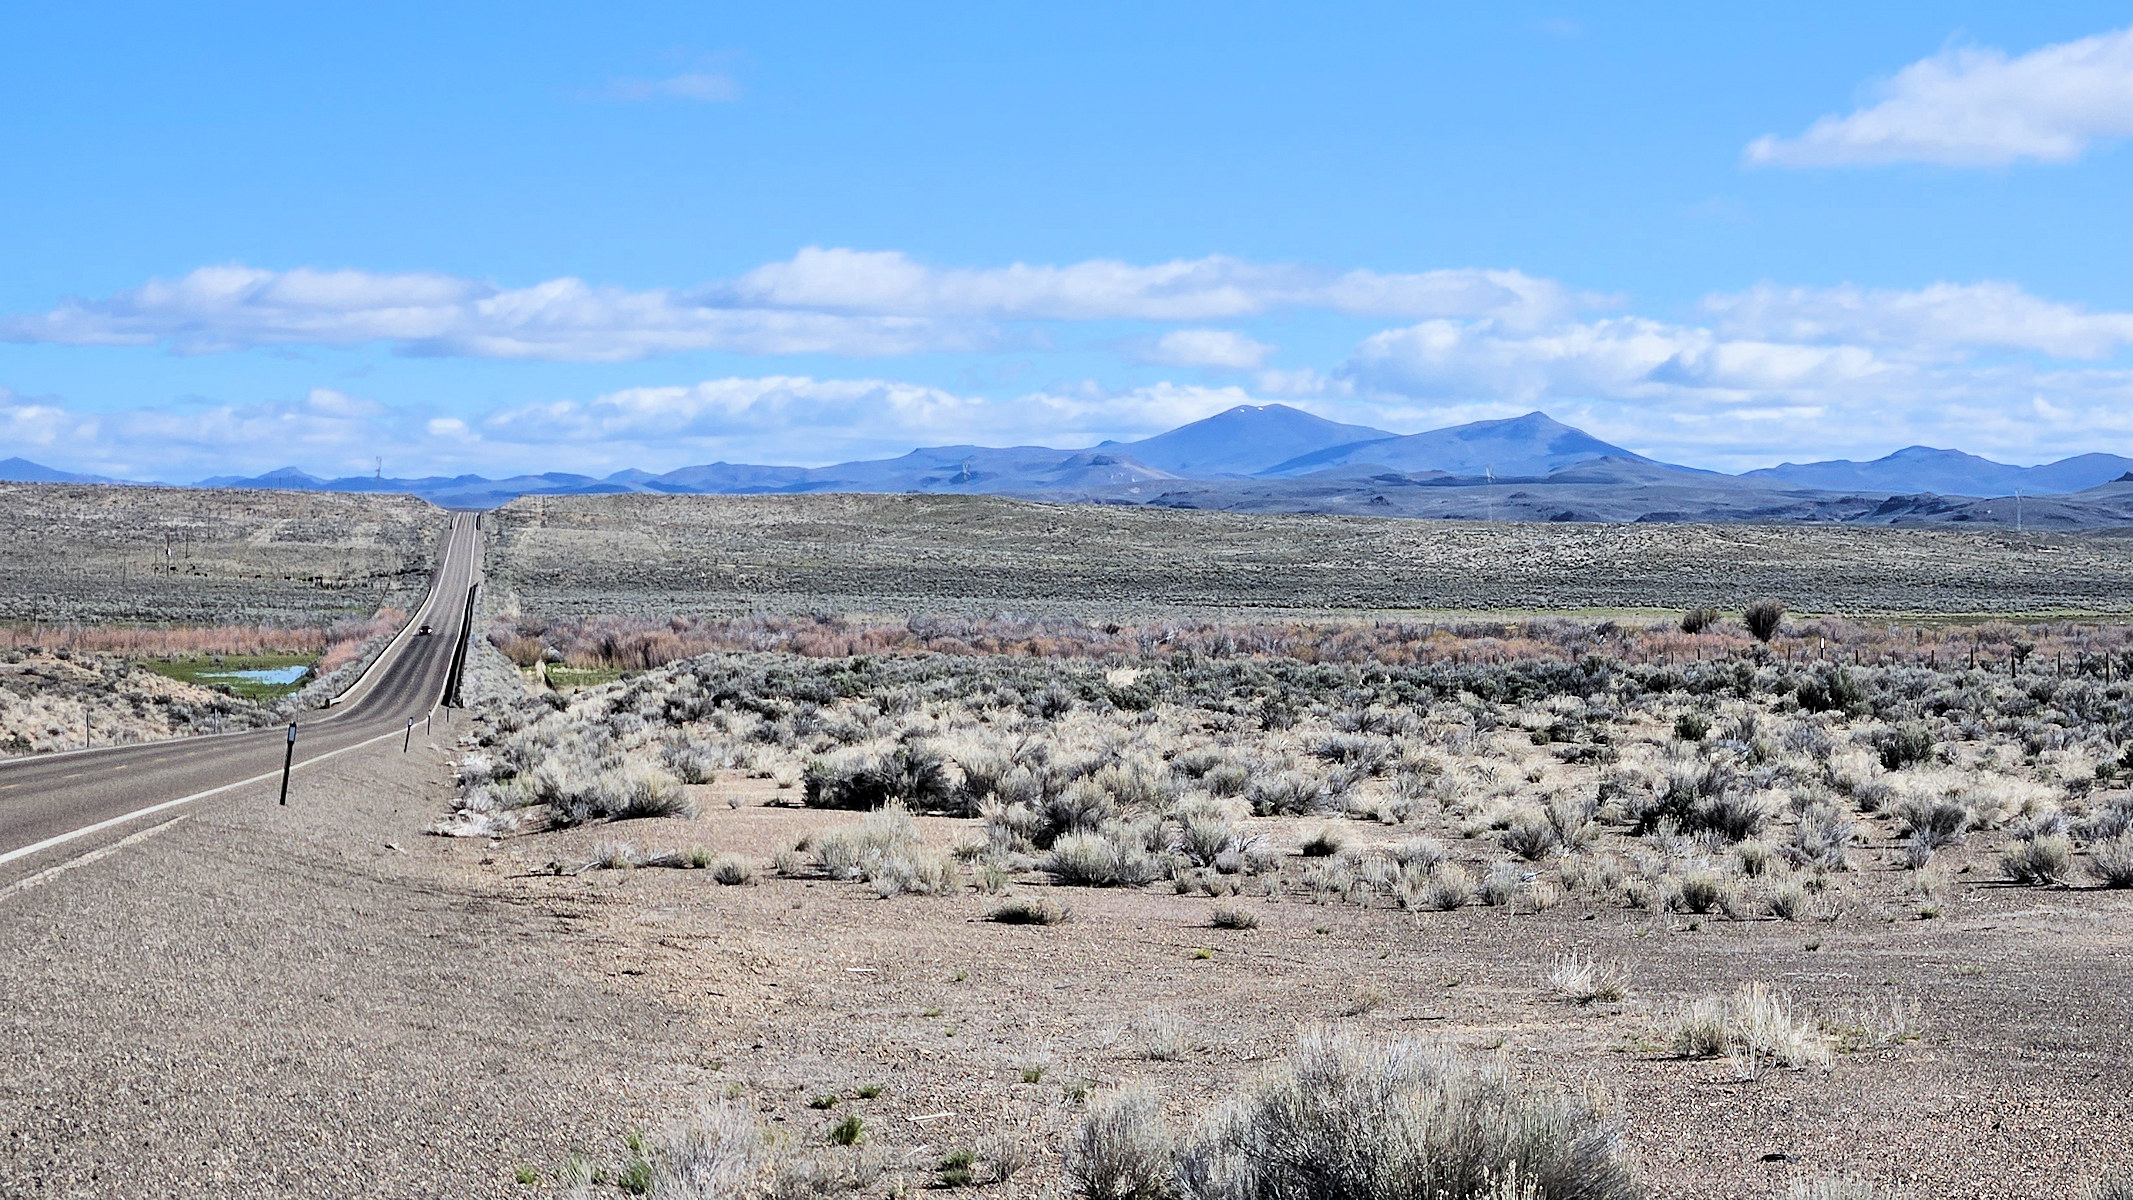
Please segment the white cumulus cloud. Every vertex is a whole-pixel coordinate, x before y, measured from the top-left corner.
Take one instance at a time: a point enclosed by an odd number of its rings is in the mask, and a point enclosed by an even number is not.
[[[1261,366],[1276,347],[1233,331],[1213,329],[1181,329],[1165,333],[1139,355],[1142,361],[1161,365],[1239,369],[1252,369]]]
[[[1532,334],[1501,330],[1485,322],[1432,321],[1375,335],[1361,344],[1339,376],[1361,390],[1424,397],[1483,396],[1527,406],[1565,397],[1647,402],[1692,393],[1705,402],[1745,402],[1777,394],[1858,385],[1897,370],[1864,348],[1724,338],[1709,330],[1629,317],[1568,325]]]
[[[1720,303],[1730,322],[1711,328],[1627,317],[1575,323],[1527,334],[1480,322],[1431,321],[1367,338],[1327,380],[1324,396],[1352,412],[1345,420],[1400,419],[1409,427],[1542,410],[1644,454],[1724,469],[1741,469],[1789,459],[1872,456],[1913,443],[1949,445],[2014,461],[2034,462],[2084,451],[2133,449],[2133,371],[2115,367],[2043,367],[2020,361],[1978,363],[1899,340],[1896,351],[1872,344],[1867,321],[1818,323],[1808,318],[1739,320]]]
[[[1940,283],[1916,290],[1864,289],[1849,284],[1830,288],[1784,288],[1766,284],[1744,292],[1707,296],[1702,306],[1727,335],[1804,342],[1855,342],[1896,349],[1921,358],[1985,348],[2032,351],[2064,359],[2100,359],[2115,355],[2133,343],[2133,313],[2089,311],[2078,306],[2042,299],[2009,282],[1985,282],[1973,284]]]
[[[2064,162],[2076,159],[2097,141],[2133,135],[2133,28],[2048,46],[2012,58],[1997,49],[1953,48],[1908,66],[1881,85],[1877,102],[1851,113],[1822,117],[1796,138],[1762,137],[1748,145],[1744,156],[1750,164],[1804,167],[1921,162],[1960,166],[2000,166],[2022,161]]]
[[[621,389],[583,401],[566,400],[501,408],[472,423],[477,436],[496,447],[538,447],[543,454],[597,450],[602,459],[624,465],[658,461],[671,469],[676,453],[687,453],[691,462],[736,461],[821,465],[858,458],[901,455],[920,445],[1037,443],[1075,449],[1110,438],[1143,437],[1251,400],[1243,389],[1193,387],[1164,383],[1117,393],[1092,384],[1057,387],[1005,399],[961,395],[940,388],[881,379],[830,380],[801,376],[723,378],[694,384]]]
[[[978,348],[984,339],[969,327],[925,318],[743,308],[714,304],[675,289],[626,290],[562,278],[514,289],[430,273],[377,274],[359,271],[273,270],[229,265],[199,268],[176,280],[157,280],[101,300],[72,300],[42,314],[0,319],[0,340],[83,345],[168,345],[182,353],[209,353],[265,346],[394,344],[402,353],[586,362],[623,361],[679,351],[722,350],[753,354],[903,355],[928,350]]]
[[[515,288],[441,274],[211,266],[97,299],[71,299],[45,312],[0,318],[0,340],[81,345],[163,345],[190,355],[270,346],[390,344],[403,354],[583,362],[624,361],[677,352],[712,350],[755,355],[891,356],[991,348],[1004,340],[997,322],[1126,320],[1168,323],[1255,315],[1279,309],[1319,309],[1359,315],[1487,317],[1518,328],[1535,328],[1597,303],[1600,299],[1518,271],[1442,270],[1414,274],[1340,273],[1217,257],[1144,266],[1101,260],[1068,265],[937,270],[897,253],[811,248],[733,280],[694,290],[598,286],[568,276]]]
[[[721,290],[738,304],[857,313],[1076,321],[1118,319],[1176,322],[1236,318],[1282,309],[1320,309],[1360,315],[1489,317],[1531,327],[1607,300],[1513,270],[1446,269],[1396,275],[1363,270],[1332,272],[1290,264],[1260,264],[1223,256],[1145,265],[1098,259],[1064,266],[1017,264],[995,268],[934,268],[898,252],[808,247],[789,260],[757,267]]]

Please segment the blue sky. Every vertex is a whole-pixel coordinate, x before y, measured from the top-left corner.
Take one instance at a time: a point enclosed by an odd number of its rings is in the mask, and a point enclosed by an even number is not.
[[[315,472],[606,471],[716,461],[827,462],[950,442],[1078,444],[1144,435],[1239,403],[1277,401],[1402,432],[1539,408],[1645,454],[1724,470],[1934,443],[2028,463],[2092,449],[2133,452],[2133,247],[2122,233],[2133,182],[2133,14],[2108,6],[1796,5],[1775,16],[1702,5],[1602,7],[1083,5],[1045,13],[1014,6],[487,6],[370,5],[343,12],[208,4],[191,9],[8,5],[0,11],[11,86],[0,116],[9,169],[0,214],[0,454],[127,477],[177,479],[293,464]]]

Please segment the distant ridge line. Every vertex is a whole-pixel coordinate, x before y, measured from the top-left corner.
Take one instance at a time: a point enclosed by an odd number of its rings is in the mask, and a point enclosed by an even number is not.
[[[923,447],[893,458],[853,461],[820,468],[715,462],[654,474],[632,468],[601,477],[558,471],[493,479],[475,474],[396,479],[365,475],[326,479],[291,466],[252,476],[218,475],[184,486],[410,494],[448,507],[489,508],[521,496],[656,494],[764,495],[845,492],[1005,495],[1035,499],[1274,511],[1351,511],[1398,515],[1525,520],[1913,520],[1999,522],[1990,500],[2020,495],[2038,504],[2037,529],[2122,523],[2117,492],[2133,490],[2133,459],[2093,452],[2033,467],[2014,466],[1953,450],[1911,445],[1878,459],[1787,463],[1733,475],[1659,462],[1536,412],[1404,435],[1331,420],[1279,403],[1238,406],[1146,439],[1083,448],[950,446]],[[0,461],[0,481],[47,483],[121,483],[107,477],[66,472],[17,457]],[[1422,504],[1417,487],[1441,499]]]

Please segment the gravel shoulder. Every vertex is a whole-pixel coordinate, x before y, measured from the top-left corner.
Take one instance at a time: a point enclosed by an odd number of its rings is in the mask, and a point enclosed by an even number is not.
[[[0,879],[0,1196],[497,1196],[518,1194],[516,1164],[555,1164],[567,1150],[609,1143],[673,1105],[706,1070],[672,1029],[692,1014],[602,975],[584,932],[601,899],[504,889],[420,831],[434,816],[446,773],[444,753],[418,740],[411,755],[380,747],[297,775],[290,808],[276,808],[270,783],[203,801],[179,824],[24,890],[14,886],[47,861]]]

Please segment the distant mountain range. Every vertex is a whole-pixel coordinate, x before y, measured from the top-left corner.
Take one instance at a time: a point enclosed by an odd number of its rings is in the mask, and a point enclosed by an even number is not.
[[[1959,451],[1912,446],[1867,463],[1841,460],[1802,464],[1787,463],[1744,473],[1743,478],[1766,478],[1793,485],[1830,490],[1872,490],[1994,496],[2066,494],[2081,491],[2118,478],[2133,469],[2133,459],[2102,453],[2085,454],[2029,468],[2003,464]]]
[[[120,481],[98,476],[72,473],[58,470],[18,457],[11,457],[0,461],[0,481],[13,482],[82,483],[116,483]]]
[[[1911,447],[1869,462],[1790,463],[1734,475],[1657,462],[1536,413],[1406,435],[1334,422],[1286,405],[1241,406],[1150,438],[1086,448],[944,446],[919,449],[903,456],[816,468],[714,463],[655,474],[629,469],[602,478],[559,472],[491,479],[479,475],[321,479],[290,467],[252,477],[216,476],[194,486],[408,493],[451,507],[488,508],[525,495],[894,492],[999,494],[1051,500],[1251,511],[1307,511],[1507,520],[1602,521],[1841,521],[1883,524],[1984,523],[2072,529],[2133,521],[2133,459],[2091,453],[2031,468],[2008,465],[1952,450]],[[0,481],[114,482],[12,458],[0,463]]]

